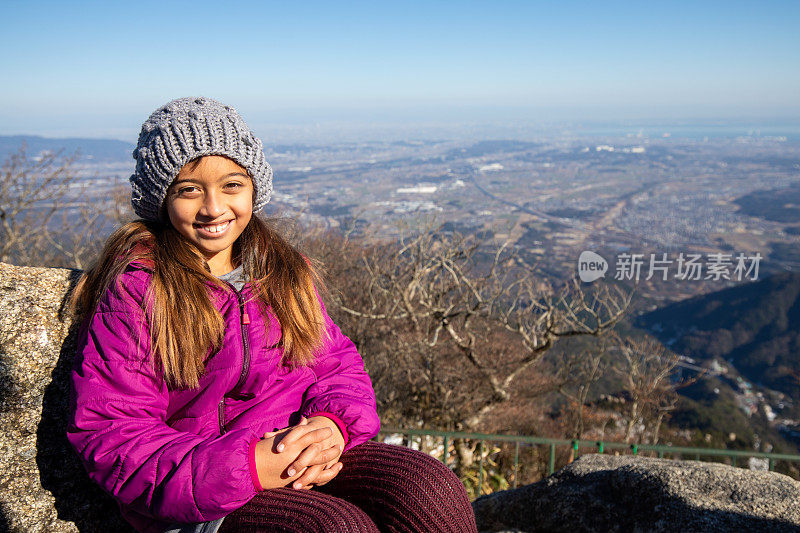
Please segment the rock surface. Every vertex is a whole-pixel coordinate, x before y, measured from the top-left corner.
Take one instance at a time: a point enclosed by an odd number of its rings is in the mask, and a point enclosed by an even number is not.
[[[133,531],[122,518],[113,499],[90,480],[65,436],[70,387],[68,379],[73,359],[76,328],[64,316],[64,299],[81,272],[64,269],[19,267],[0,263],[0,531],[39,532],[112,531],[123,533]]]
[[[772,472],[757,472],[715,463],[650,458],[638,456],[616,456],[587,454],[540,482],[516,489],[498,492],[476,499],[473,503],[480,531],[568,531],[572,533],[583,531],[670,531],[772,531],[800,531],[800,483],[787,476]]]

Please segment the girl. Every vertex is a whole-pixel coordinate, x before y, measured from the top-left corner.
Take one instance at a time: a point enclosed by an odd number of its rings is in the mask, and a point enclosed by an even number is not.
[[[474,516],[463,486],[449,469],[425,453],[372,441],[380,427],[372,385],[355,346],[329,318],[319,292],[327,292],[316,267],[255,214],[271,199],[272,175],[261,144],[233,108],[207,98],[176,99],[155,111],[143,125],[136,150],[131,202],[139,220],[121,226],[108,240],[97,262],[83,275],[71,299],[72,307],[82,322],[73,372],[72,414],[66,434],[92,478],[117,500],[124,516],[139,532],[224,531],[476,531]]]

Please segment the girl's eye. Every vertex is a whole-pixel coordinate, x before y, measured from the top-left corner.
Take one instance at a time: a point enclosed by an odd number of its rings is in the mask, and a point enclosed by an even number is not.
[[[244,186],[240,183],[236,182],[233,182],[226,184],[226,187],[234,190],[241,188]]]
[[[186,193],[190,193],[194,191],[198,187],[190,186],[186,186],[188,187],[183,187],[179,189],[178,188],[177,194],[182,195]]]

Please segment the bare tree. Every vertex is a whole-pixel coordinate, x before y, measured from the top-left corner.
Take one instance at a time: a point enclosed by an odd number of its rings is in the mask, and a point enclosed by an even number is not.
[[[610,341],[608,337],[602,336],[596,346],[589,349],[579,350],[564,350],[557,362],[557,369],[554,378],[558,386],[558,392],[567,399],[571,419],[570,438],[582,440],[585,429],[585,410],[590,393],[596,382],[602,378],[606,371],[608,366],[607,348]]]
[[[132,218],[127,184],[117,183],[109,185],[103,180],[102,190],[96,189],[97,178],[79,179],[75,163],[79,156],[78,152],[69,157],[61,157],[61,153],[44,152],[32,157],[27,153],[27,147],[24,142],[16,153],[10,155],[4,162],[0,171],[0,261],[20,264],[78,268],[82,270],[99,251],[106,236],[115,226]]]
[[[4,161],[0,170],[0,261],[29,264],[47,264],[49,250],[45,245],[45,233],[49,223],[64,205],[71,186],[76,182],[76,173],[73,165],[79,154],[61,159],[61,153],[44,152],[34,157],[28,156],[24,142],[17,152],[12,154]]]
[[[509,242],[490,248],[478,238],[445,231],[431,221],[416,229],[405,226],[398,241],[384,242],[369,236],[359,248],[350,241],[329,239],[320,249],[324,262],[336,270],[332,280],[342,280],[336,307],[363,350],[385,419],[416,428],[423,424],[444,429],[473,430],[483,426],[493,410],[511,400],[522,377],[559,339],[582,335],[599,336],[622,318],[630,303],[630,295],[612,286],[597,285],[587,292],[576,279],[558,288],[536,275],[534,267],[524,261]],[[472,447],[456,447],[463,464],[471,463]]]
[[[618,351],[620,355],[613,369],[623,379],[623,388],[631,400],[623,405],[627,419],[624,441],[630,444],[635,437],[643,438],[650,427],[653,441],[657,441],[660,428],[665,417],[675,406],[677,401],[676,384],[670,379],[679,361],[678,356],[664,347],[661,343],[649,338],[639,339],[627,338],[618,340]],[[639,435],[635,435],[637,426],[640,427]]]
[[[97,199],[86,201],[90,187],[89,182],[84,182],[76,186],[80,191],[75,197],[85,200],[71,203],[71,209],[61,209],[60,223],[57,231],[50,227],[43,228],[43,236],[52,253],[57,253],[58,257],[52,258],[48,264],[52,266],[66,266],[79,269],[85,269],[101,250],[106,237],[114,227],[133,219],[133,214],[129,203],[130,195],[129,188],[126,184],[116,183],[107,192],[103,200]]]

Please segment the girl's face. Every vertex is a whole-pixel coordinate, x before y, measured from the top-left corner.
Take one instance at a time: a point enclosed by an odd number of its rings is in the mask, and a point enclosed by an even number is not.
[[[215,155],[205,156],[185,164],[168,190],[165,202],[168,215],[173,227],[202,251],[209,265],[212,274],[217,276],[230,272],[234,267],[232,263],[232,246],[250,221],[253,211],[253,184],[245,169],[227,157]]]

